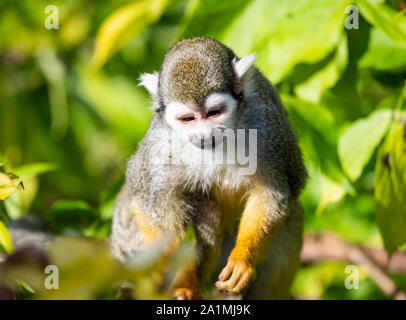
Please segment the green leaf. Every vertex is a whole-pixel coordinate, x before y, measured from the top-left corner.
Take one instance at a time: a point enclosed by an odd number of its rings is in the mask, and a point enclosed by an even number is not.
[[[298,99],[288,95],[281,95],[284,104],[289,113],[290,118],[298,135],[300,144],[305,158],[313,163],[314,167],[319,167],[325,176],[342,185],[346,191],[352,194],[354,190],[341,168],[337,153],[337,133],[335,121],[333,116],[329,110],[322,104],[312,103]],[[314,121],[314,114],[317,114],[318,120]]]
[[[295,87],[295,93],[302,99],[314,102],[319,102],[324,91],[334,86],[339,79],[347,64],[348,59],[348,55],[347,38],[344,32],[340,37],[339,43],[333,58],[326,67],[317,72],[304,82]]]
[[[305,101],[288,95],[282,94],[281,97],[285,105],[289,111],[295,111],[303,119],[317,131],[322,136],[330,143],[333,144],[336,142],[337,136],[337,131],[335,121],[333,116],[329,109],[322,104]],[[314,121],[314,115],[317,114],[318,121]]]
[[[343,198],[346,193],[346,191],[342,184],[336,182],[322,175],[321,180],[320,186],[321,190],[320,199],[315,212],[316,215],[320,215],[328,204],[335,203],[339,201]]]
[[[181,32],[181,37],[200,36],[207,36],[216,38],[232,48],[239,56],[248,55],[254,51],[258,52],[258,65],[271,80],[276,83],[281,81],[292,69],[298,63],[314,63],[324,58],[338,45],[344,24],[346,6],[350,4],[351,0],[327,0],[323,1],[313,0],[266,0],[238,1],[233,2],[208,0],[197,0],[190,3]]]
[[[338,151],[342,167],[349,177],[354,181],[361,175],[363,169],[370,159],[386,132],[392,116],[392,110],[379,110],[374,112],[367,118],[356,121],[344,131],[339,140]]]
[[[98,212],[95,210],[85,202],[80,200],[61,200],[57,201],[47,213],[46,220],[49,225],[52,232],[56,233],[60,233],[64,230],[70,228],[76,230],[83,230],[88,227],[93,223],[99,218]]]
[[[394,122],[384,144],[379,148],[375,172],[375,184],[376,216],[377,222],[383,238],[386,250],[391,254],[400,246],[406,243],[406,147],[406,129],[404,119]]]
[[[42,163],[38,162],[40,163],[30,163],[13,169],[14,172],[18,175],[23,178],[27,178],[35,176],[52,171],[57,170],[57,165],[52,163]]]
[[[5,252],[10,254],[13,250],[13,246],[11,237],[6,227],[2,221],[0,219],[0,248],[3,248]]]
[[[23,214],[23,210],[22,209],[20,193],[16,193],[11,194],[4,202],[4,207],[7,213],[8,217],[12,219],[13,220],[21,218]]]
[[[371,34],[368,46],[368,49],[359,62],[359,66],[362,68],[373,68],[379,70],[395,70],[400,69],[400,71],[404,71],[406,68],[406,47],[394,41],[386,34],[380,29],[374,27],[371,31]]]
[[[16,175],[12,173],[8,172],[9,173],[1,173],[0,171],[0,200],[4,200],[10,196],[22,183],[21,179]]]
[[[378,28],[387,35],[393,40],[403,46],[406,46],[406,32],[396,23],[396,19],[400,17],[399,13],[392,9],[388,6],[384,4],[376,3],[376,1],[364,0],[357,0],[356,3],[359,8],[361,13],[366,20],[373,25]]]
[[[229,1],[207,0],[191,0],[188,4],[184,18],[180,26],[180,37],[184,37],[186,38],[203,35],[218,38],[219,34],[247,7],[251,3],[255,1],[251,0],[239,0]],[[206,22],[210,20],[210,24]]]
[[[265,74],[275,83],[280,82],[286,75],[290,73],[294,66],[300,63],[314,63],[326,57],[339,43],[344,24],[346,6],[352,1],[344,0],[330,0],[324,1],[310,0],[291,0],[285,1],[271,0],[260,0],[252,2],[241,15],[236,18],[221,39],[238,53],[245,55],[253,51],[258,51],[258,65]]]
[[[123,47],[128,40],[138,34],[150,24],[158,20],[163,12],[168,3],[168,0],[139,0],[126,5],[113,12],[103,23],[99,29],[96,38],[94,53],[91,62],[92,65],[96,67],[100,67],[104,65],[107,60],[116,52]]]

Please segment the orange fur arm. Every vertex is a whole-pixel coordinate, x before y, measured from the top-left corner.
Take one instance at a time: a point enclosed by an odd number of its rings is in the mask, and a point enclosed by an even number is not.
[[[252,265],[256,264],[261,255],[261,251],[268,241],[267,240],[269,234],[273,233],[274,229],[272,225],[270,225],[266,210],[267,210],[263,199],[259,190],[252,190],[248,198],[240,221],[236,244],[230,256],[230,258],[240,261],[244,261]]]

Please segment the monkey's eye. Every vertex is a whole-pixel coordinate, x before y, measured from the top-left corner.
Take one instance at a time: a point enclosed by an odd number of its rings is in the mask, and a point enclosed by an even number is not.
[[[195,118],[192,116],[188,116],[184,117],[180,117],[179,120],[183,122],[189,122],[194,120]]]
[[[209,111],[206,115],[206,117],[213,117],[219,115],[220,115],[220,114],[222,111],[222,109],[217,109]]]

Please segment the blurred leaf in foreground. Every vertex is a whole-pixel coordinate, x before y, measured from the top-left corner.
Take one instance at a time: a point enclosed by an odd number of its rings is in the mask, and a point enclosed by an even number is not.
[[[338,148],[340,160],[343,168],[350,178],[354,181],[361,175],[362,171],[372,156],[376,148],[380,143],[386,132],[392,116],[392,110],[377,110],[368,117],[357,121],[347,128],[340,138]]]
[[[378,152],[375,175],[375,188],[376,214],[377,222],[383,237],[385,247],[390,254],[394,252],[397,248],[406,242],[406,146],[406,128],[405,119],[397,119],[392,126],[384,144],[380,148]]]
[[[2,221],[0,219],[0,251],[1,253],[2,249],[7,253],[11,253],[13,250],[13,246],[11,237],[6,227]]]

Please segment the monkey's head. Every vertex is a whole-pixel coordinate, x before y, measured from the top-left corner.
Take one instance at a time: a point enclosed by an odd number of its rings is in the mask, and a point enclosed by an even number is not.
[[[243,86],[244,76],[255,61],[256,55],[254,54],[238,60],[231,50],[216,40],[205,38],[195,38],[182,40],[174,44],[166,53],[160,72],[152,74],[142,74],[141,79],[141,85],[145,86],[154,100],[154,110],[161,115],[175,132],[197,147],[207,149],[214,147],[223,130],[234,126],[236,121],[235,113],[243,97]]]

